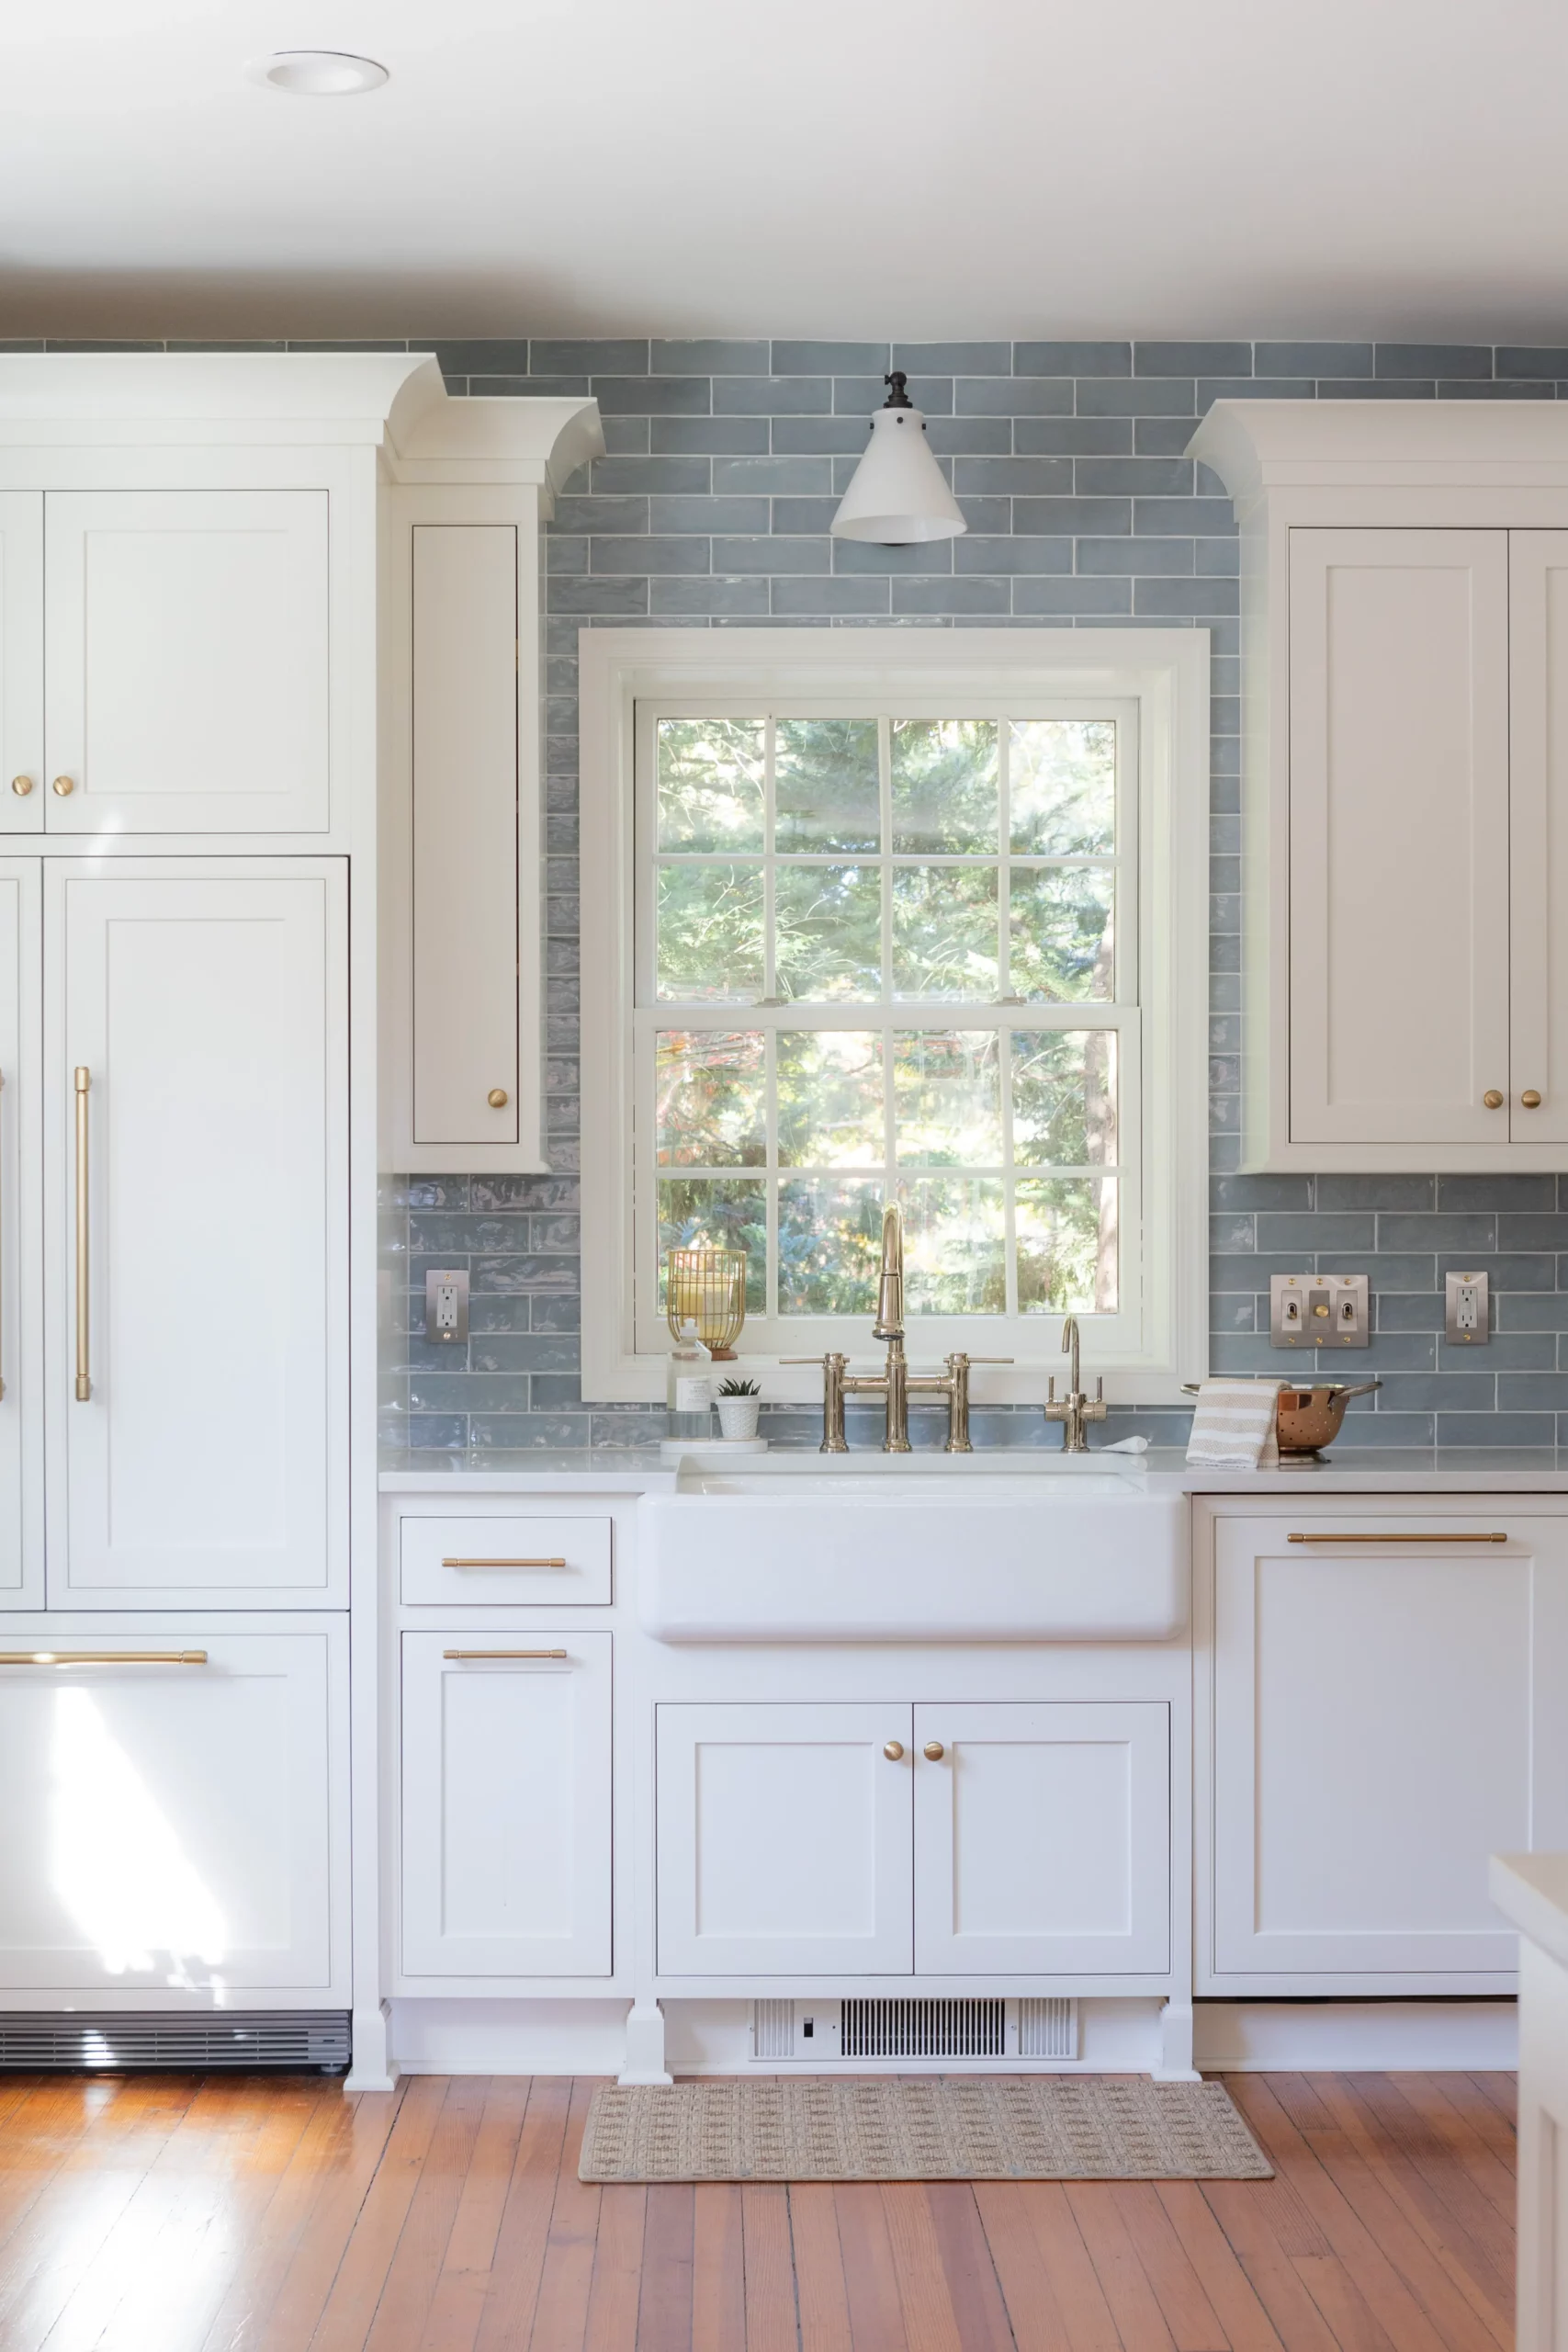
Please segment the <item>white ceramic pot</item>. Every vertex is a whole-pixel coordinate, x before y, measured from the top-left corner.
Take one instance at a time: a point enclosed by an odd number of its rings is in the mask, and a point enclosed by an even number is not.
[[[753,1439],[757,1436],[761,1401],[757,1396],[719,1396],[716,1400],[721,1433],[726,1440]]]

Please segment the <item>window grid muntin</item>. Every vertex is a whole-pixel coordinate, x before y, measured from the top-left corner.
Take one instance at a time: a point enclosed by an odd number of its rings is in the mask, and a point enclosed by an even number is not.
[[[738,1178],[762,1184],[767,1257],[764,1319],[792,1336],[803,1326],[840,1329],[855,1318],[818,1312],[781,1317],[777,1307],[779,1197],[784,1181],[878,1182],[886,1199],[903,1178],[1000,1182],[1003,1186],[1005,1311],[920,1314],[920,1326],[938,1340],[976,1325],[994,1335],[1001,1323],[1046,1321],[1049,1312],[1021,1317],[1017,1306],[1017,1182],[1102,1179],[1117,1185],[1117,1306],[1098,1319],[1123,1329],[1141,1314],[1141,1246],[1130,1265],[1127,1240],[1141,1222],[1141,1026],[1135,988],[1142,915],[1137,895],[1137,705],[1118,697],[1022,697],[964,707],[970,698],[953,694],[922,709],[917,697],[898,697],[899,718],[992,718],[998,729],[998,797],[996,853],[892,851],[891,710],[840,696],[660,699],[637,706],[636,841],[654,848],[634,860],[635,1089],[634,1134],[643,1181],[637,1184],[634,1324],[641,1329],[645,1297],[658,1309],[660,1182],[674,1178],[695,1182]],[[658,849],[658,724],[662,718],[755,717],[764,710],[764,944],[766,991],[764,998],[661,999],[657,995],[656,876],[664,858]],[[770,1037],[765,1053],[765,1167],[660,1167],[646,1071],[654,1064],[653,1034],[662,1030],[753,1032],[761,1029],[876,1031],[881,1036],[885,1158],[883,1169],[778,1165],[776,1050]],[[1114,1030],[1118,1038],[1116,1099],[1118,1157],[1114,1163],[1013,1166],[1011,1038],[998,1041],[1005,1165],[977,1168],[897,1161],[891,1041],[895,1035],[994,1028],[1028,1032]],[[776,984],[774,876],[777,864],[864,867],[869,852],[776,850],[775,729],[778,718],[877,718],[882,999],[779,1000]],[[996,869],[998,984],[1010,979],[1010,869],[1109,869],[1111,885],[1111,995],[1108,998],[1019,1000],[1002,984],[994,998],[893,996],[892,891],[897,867],[986,866]],[[1011,721],[1109,721],[1114,725],[1113,843],[1109,854],[1040,855],[1011,849]],[[671,864],[756,862],[754,852],[672,853]]]

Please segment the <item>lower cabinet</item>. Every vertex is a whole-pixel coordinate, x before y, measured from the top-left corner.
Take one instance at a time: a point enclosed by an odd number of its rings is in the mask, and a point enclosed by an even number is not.
[[[1169,1718],[1164,1702],[964,1702],[954,1705],[921,1704],[914,1709],[915,1964],[919,1973],[950,1974],[1167,1972],[1170,1964]]]
[[[467,1626],[460,1632],[406,1632],[402,1637],[401,1958],[403,1975],[425,1977],[608,1977],[612,1969],[612,1637],[608,1633],[487,1631]]]
[[[672,1704],[658,1708],[658,1958],[662,1975],[852,1975],[1160,1973],[1169,1966],[1169,1720],[1165,1703],[886,1703]]]
[[[1517,1943],[1486,1892],[1489,1854],[1568,1846],[1568,1518],[1480,1497],[1449,1511],[1387,1513],[1365,1505],[1271,1517],[1214,1518],[1211,1989],[1420,1992],[1509,1989]]]
[[[296,1996],[321,2004],[348,1998],[347,1621],[288,1622],[258,1631],[243,1620],[7,1618],[0,1635],[0,1993],[38,1994],[189,1995],[197,2001]]]

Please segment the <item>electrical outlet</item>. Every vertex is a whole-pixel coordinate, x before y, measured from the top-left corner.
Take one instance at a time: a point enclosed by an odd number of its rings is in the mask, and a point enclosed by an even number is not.
[[[431,1341],[447,1345],[466,1342],[468,1333],[468,1304],[469,1278],[466,1270],[427,1271],[425,1300],[425,1338]]]
[[[1369,1277],[1303,1273],[1296,1275],[1275,1275],[1270,1278],[1270,1340],[1276,1348],[1324,1349],[1370,1346]]]
[[[1451,1271],[1446,1276],[1445,1336],[1451,1344],[1482,1344],[1489,1340],[1489,1278],[1484,1272],[1467,1272]]]

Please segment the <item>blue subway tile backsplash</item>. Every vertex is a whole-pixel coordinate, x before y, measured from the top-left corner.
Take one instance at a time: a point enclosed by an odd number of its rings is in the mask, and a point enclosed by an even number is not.
[[[1568,348],[1299,341],[1054,341],[914,343],[623,338],[443,340],[434,346],[454,390],[476,395],[594,392],[604,413],[608,448],[559,501],[547,574],[547,1130],[552,1176],[423,1178],[389,1185],[384,1251],[405,1302],[408,1350],[386,1385],[389,1442],[435,1453],[594,1445],[608,1452],[649,1442],[663,1419],[654,1408],[581,1403],[579,1362],[576,674],[579,628],[599,622],[973,626],[1009,620],[1080,628],[1175,622],[1212,631],[1212,1342],[1214,1369],[1269,1374],[1310,1368],[1268,1345],[1268,1277],[1272,1271],[1367,1271],[1372,1284],[1374,1336],[1354,1368],[1385,1382],[1378,1397],[1352,1406],[1340,1443],[1345,1448],[1568,1444],[1568,1176],[1240,1176],[1239,1155],[1239,678],[1235,529],[1228,500],[1183,454],[1197,419],[1215,398],[1556,398],[1568,379]],[[921,550],[845,549],[827,535],[889,365],[905,368],[971,527],[965,539]],[[454,1362],[422,1340],[423,1269],[456,1259],[472,1274],[471,1339]],[[1479,1361],[1443,1340],[1440,1285],[1449,1266],[1481,1267],[1491,1276],[1495,1339]],[[1036,1408],[977,1408],[976,1445],[1055,1444]],[[1107,1432],[1183,1442],[1187,1413],[1116,1408]],[[820,1432],[815,1412],[779,1407],[767,1419],[774,1443],[812,1445]],[[941,1443],[941,1415],[911,1413],[917,1444]]]

